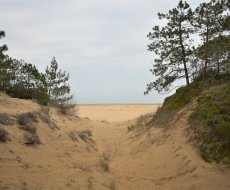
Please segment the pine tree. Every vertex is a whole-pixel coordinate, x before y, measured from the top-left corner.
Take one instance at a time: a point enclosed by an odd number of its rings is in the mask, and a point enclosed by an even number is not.
[[[53,57],[50,67],[47,67],[45,71],[45,75],[46,85],[49,97],[50,97],[51,103],[56,104],[64,104],[70,100],[72,99],[72,95],[70,95],[70,87],[68,83],[67,82],[69,79],[69,74],[65,72],[67,71],[63,71],[60,69],[58,69],[58,64],[55,57]]]
[[[209,63],[207,71],[206,78],[215,77],[215,76],[220,77],[220,75],[230,74],[230,36],[225,36],[221,35],[217,37],[216,37],[204,44],[198,48],[198,56],[201,60],[205,60],[206,56],[206,51],[208,51],[208,57]],[[213,72],[209,74],[210,75],[211,74],[211,76],[207,76],[208,74],[208,70],[209,72]]]
[[[7,45],[3,44],[5,45],[0,46],[0,91],[5,91],[9,85],[10,79],[10,73],[9,75],[8,70],[10,63],[10,59],[8,59],[8,57],[3,53],[8,50],[8,49]],[[0,31],[0,38],[1,40],[4,36],[5,38],[5,33],[4,31]]]
[[[224,14],[226,9],[226,0],[211,0],[210,2],[206,3],[202,3],[196,8],[194,16],[194,20],[193,24],[196,29],[196,31],[199,35],[201,38],[201,44],[199,48],[199,57],[204,61],[204,65],[202,69],[203,75],[203,79],[207,78],[207,74],[208,68],[211,63],[210,57],[211,45],[213,43],[209,43],[212,39],[216,38],[220,35],[226,31],[227,24],[227,18],[229,21],[229,17],[228,16]]]
[[[158,13],[159,19],[165,19],[167,22],[166,26],[162,27],[158,26],[153,27],[153,31],[148,34],[148,38],[153,42],[148,46],[148,51],[153,51],[157,57],[154,61],[153,69],[151,71],[154,75],[158,77],[155,81],[147,85],[147,89],[145,93],[146,94],[154,88],[159,92],[164,91],[168,91],[174,81],[181,78],[186,78],[186,84],[189,85],[190,81],[189,82],[190,75],[189,71],[190,57],[192,55],[192,51],[190,35],[193,33],[193,28],[191,22],[193,14],[188,3],[181,0],[177,6],[177,7],[171,10],[166,14]]]

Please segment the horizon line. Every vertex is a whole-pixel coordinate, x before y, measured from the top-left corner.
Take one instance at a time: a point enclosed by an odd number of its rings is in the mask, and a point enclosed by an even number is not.
[[[76,103],[76,105],[161,105],[164,103]]]

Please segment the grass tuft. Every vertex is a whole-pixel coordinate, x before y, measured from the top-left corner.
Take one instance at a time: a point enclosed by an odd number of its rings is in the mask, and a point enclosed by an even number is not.
[[[24,134],[25,144],[28,145],[33,145],[40,144],[41,142],[39,138],[36,133],[37,133],[36,127],[33,126],[33,122],[38,122],[37,118],[37,114],[34,112],[26,112],[28,113],[23,113],[17,116],[17,120],[19,125],[18,128],[23,130],[27,132],[25,133]]]
[[[5,129],[1,128],[0,129],[0,142],[6,142],[8,138],[8,133]]]
[[[34,112],[26,112],[28,113],[23,113],[17,116],[17,120],[18,124],[23,125],[28,125],[32,123],[33,122],[38,122],[36,113]]]
[[[26,125],[19,125],[18,127],[19,129],[27,131],[32,134],[36,134],[37,130],[36,132],[36,128],[28,124]]]
[[[100,158],[99,160],[99,164],[102,169],[106,172],[109,172],[109,166],[108,161],[103,158]]]
[[[41,144],[41,142],[39,138],[36,134],[25,133],[24,136],[26,146],[27,145],[32,145]]]
[[[0,124],[7,125],[13,125],[14,123],[14,121],[8,114],[4,113],[0,113]]]
[[[89,130],[85,130],[81,131],[70,131],[69,133],[69,137],[74,141],[78,141],[78,139],[80,139],[84,141],[85,142],[93,142],[92,135],[91,131]]]
[[[75,115],[76,109],[75,110],[76,104],[60,104],[59,107],[60,112],[65,115]]]

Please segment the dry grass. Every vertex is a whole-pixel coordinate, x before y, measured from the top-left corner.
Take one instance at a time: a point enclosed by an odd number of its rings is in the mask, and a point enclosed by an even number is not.
[[[8,114],[4,113],[0,113],[0,124],[7,125],[13,125],[14,123],[14,121]]]
[[[93,142],[92,137],[91,139],[92,135],[92,134],[90,130],[82,130],[84,131],[80,131],[79,130],[78,135],[83,141],[88,142]]]
[[[61,104],[60,106],[59,104],[59,109],[62,114],[67,115],[75,115],[76,111],[75,106],[76,108],[76,104]]]
[[[109,161],[110,159],[110,155],[108,151],[104,152],[103,151],[102,157],[104,160]]]
[[[47,107],[43,106],[38,113],[39,116],[41,120],[49,125],[51,122],[50,114],[49,113],[50,109]]]
[[[68,134],[71,139],[71,140],[75,142],[76,141],[78,141],[78,132],[76,131],[70,131],[72,132],[68,132],[70,133]]]
[[[28,145],[33,145],[40,144],[41,142],[39,138],[36,133],[37,133],[37,131],[36,127],[33,126],[33,122],[38,122],[37,115],[35,112],[26,112],[28,113],[24,113],[17,116],[17,121],[19,125],[18,128],[27,132],[24,133],[25,144]]]
[[[49,113],[50,112],[50,108],[45,106],[44,106],[37,112],[39,113],[37,113],[40,119],[44,122],[48,124],[49,128],[54,130],[55,129],[59,129],[57,125],[53,122]]]
[[[135,120],[135,123],[132,124],[127,127],[129,128],[127,128],[130,133],[130,131],[139,130],[146,129],[146,128],[151,120],[152,120],[152,114],[145,114],[147,115],[142,115]]]
[[[116,190],[117,189],[116,184],[114,181],[110,181],[109,186],[108,184],[108,188],[110,188],[112,190]]]
[[[107,182],[103,184],[103,185],[109,189],[113,190],[117,190],[116,184],[114,180],[111,180]]]
[[[0,129],[0,142],[6,142],[8,138],[6,137],[8,137],[8,133],[5,129],[1,128]]]
[[[103,158],[100,158],[99,161],[99,166],[104,170],[102,171],[109,172],[109,166],[108,161]]]
[[[26,146],[27,145],[32,145],[41,144],[41,142],[39,138],[36,134],[25,133],[24,136]]]
[[[81,131],[73,131],[69,132],[69,137],[72,139],[70,140],[77,141],[80,139],[85,142],[88,143],[90,143],[94,142],[92,138],[92,134],[90,130],[85,130]]]
[[[26,112],[28,113],[23,113],[17,116],[17,120],[18,124],[23,125],[29,125],[33,122],[38,122],[36,113],[34,112]]]
[[[25,125],[19,125],[18,128],[22,130],[24,130],[32,134],[36,134],[36,128],[34,127],[29,124]]]

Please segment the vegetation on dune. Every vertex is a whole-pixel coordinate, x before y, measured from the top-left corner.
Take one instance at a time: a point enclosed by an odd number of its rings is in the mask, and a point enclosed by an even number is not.
[[[109,170],[109,165],[108,160],[103,159],[105,158],[100,158],[99,160],[99,164],[102,169],[106,172],[109,172],[110,168]]]
[[[118,189],[117,188],[115,181],[116,180],[109,180],[109,181],[103,184],[103,185],[109,189],[114,190]]]
[[[1,128],[0,129],[0,142],[6,142],[8,138],[8,133],[5,129]]]
[[[208,161],[214,160],[218,162],[222,160],[230,163],[230,81],[228,84],[221,86],[212,88],[203,92],[199,97],[197,101],[197,105],[193,112],[190,116],[190,120],[191,126],[194,130],[196,134],[196,139],[200,141],[199,146],[202,158]]]
[[[166,92],[178,88],[175,94],[165,99],[163,106],[158,109],[151,122],[147,126],[161,126],[165,127],[169,126],[176,113],[189,104],[194,109],[189,120],[191,127],[195,134],[195,138],[199,145],[199,149],[203,158],[208,161],[214,160],[217,161],[223,161],[230,160],[230,88],[229,84],[230,78],[230,14],[229,16],[230,5],[227,0],[212,0],[206,3],[202,3],[196,8],[192,10],[187,2],[180,0],[176,8],[170,9],[167,14],[158,13],[159,19],[166,21],[164,26],[154,26],[152,31],[147,35],[151,42],[148,46],[149,51],[154,52],[156,59],[154,60],[153,69],[149,70],[156,76],[156,80],[148,84],[145,94],[148,94],[153,88],[159,92]],[[174,82],[185,78],[186,86],[180,87],[173,87]]]
[[[68,83],[69,78],[69,74],[62,70],[58,68],[58,64],[55,57],[52,58],[50,65],[46,68],[44,73],[40,72],[34,64],[27,63],[22,60],[16,60],[4,54],[8,50],[7,45],[2,45],[4,46],[0,46],[0,91],[3,91],[10,95],[10,96],[25,99],[32,99],[37,100],[40,104],[47,105],[68,105],[70,100],[74,97],[70,93],[70,87]],[[5,32],[0,30],[0,39],[5,37]]]
[[[24,133],[25,144],[28,145],[36,145],[41,143],[41,142],[38,136],[36,135],[38,134]]]
[[[72,103],[67,103],[69,104],[60,104],[59,107],[60,112],[65,115],[75,115],[76,111],[75,107],[76,109],[76,104]]]
[[[95,150],[96,150],[95,143],[93,139],[92,138],[92,134],[90,130],[85,130],[79,131],[73,130],[69,132],[68,135],[71,140],[75,142],[78,141],[83,141],[88,145]],[[87,147],[88,152],[89,151],[89,147]]]
[[[215,80],[209,81],[208,85],[205,81],[194,82],[189,86],[179,88],[174,95],[165,99],[165,101],[161,108],[157,110],[156,114],[153,117],[151,122],[149,122],[148,127],[160,126],[165,128],[169,127],[171,122],[179,111],[189,105],[189,110],[193,109],[192,110],[189,119],[189,126],[192,130],[195,135],[194,139],[203,159],[207,161],[211,161],[214,160],[218,162],[221,161],[228,162],[229,164],[230,158],[230,83],[230,79],[224,78],[226,79]]]
[[[0,124],[7,125],[13,125],[14,124],[14,120],[8,115],[10,114],[4,113],[0,113]]]
[[[42,106],[41,108],[37,113],[37,114],[41,120],[47,124],[49,128],[53,130],[55,129],[59,129],[59,128],[56,124],[51,118],[50,112],[50,108],[46,106]]]
[[[40,144],[41,142],[37,134],[37,129],[34,125],[33,123],[36,122],[38,122],[37,115],[35,112],[26,112],[28,113],[23,113],[18,115],[17,117],[17,121],[19,125],[18,128],[25,131],[24,136],[25,144],[28,145],[33,145]]]
[[[134,122],[135,123],[131,123],[128,127],[127,126],[128,132],[134,131],[138,132],[136,131],[142,131],[144,129],[148,129],[145,127],[149,125],[148,124],[152,121],[152,114],[148,114],[146,115],[142,115],[137,118]]]
[[[17,116],[17,122],[21,125],[29,125],[33,122],[38,122],[36,113],[34,112],[28,112],[20,114]]]

